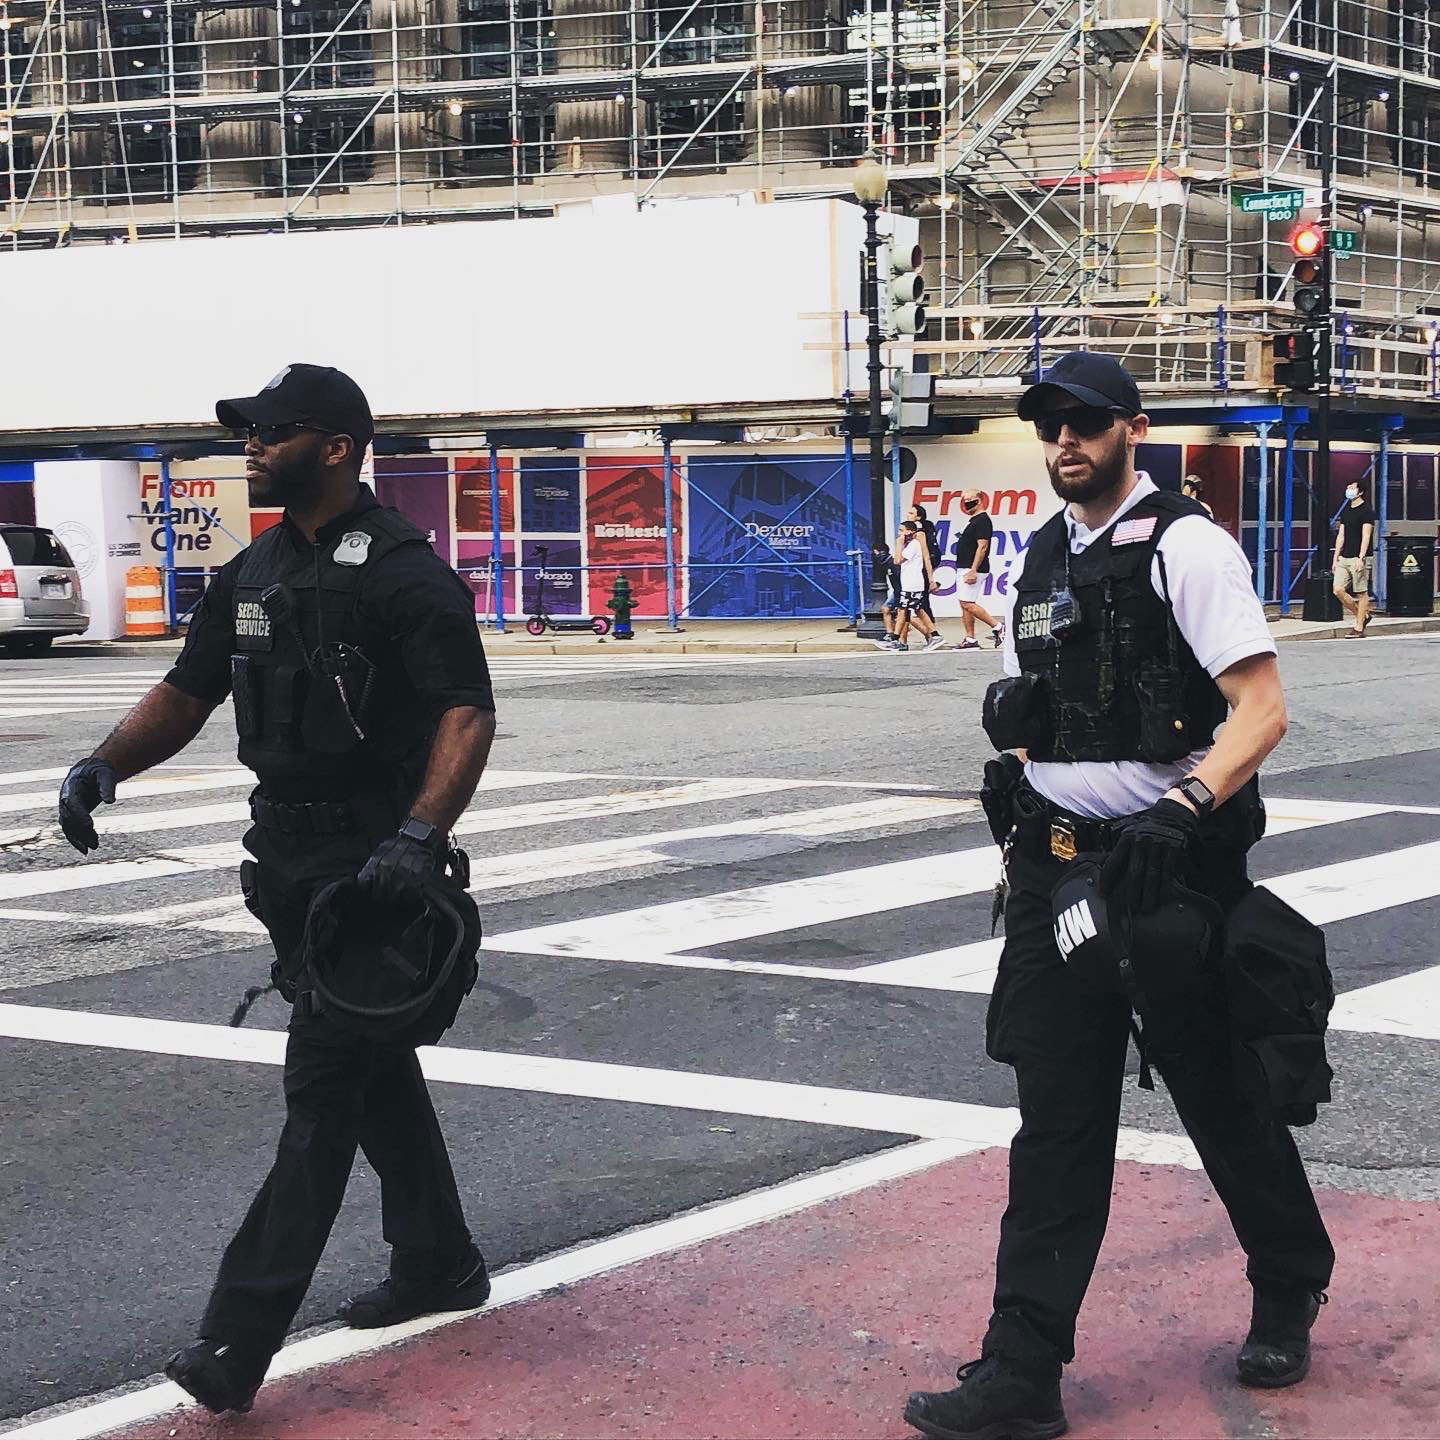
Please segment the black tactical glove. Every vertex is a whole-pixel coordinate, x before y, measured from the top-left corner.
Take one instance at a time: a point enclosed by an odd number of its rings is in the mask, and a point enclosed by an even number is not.
[[[1156,910],[1184,873],[1190,846],[1198,834],[1199,816],[1186,805],[1163,797],[1124,832],[1102,868],[1098,886],[1103,894],[1118,893],[1136,915]]]
[[[358,874],[358,883],[370,887],[375,894],[386,899],[396,899],[407,891],[418,888],[428,876],[436,874],[442,856],[436,847],[404,834],[396,834],[385,839],[376,848]]]
[[[85,855],[99,847],[99,839],[90,814],[100,803],[113,804],[116,797],[116,775],[108,762],[93,756],[74,764],[62,783],[59,796],[59,824],[65,837],[77,851]]]

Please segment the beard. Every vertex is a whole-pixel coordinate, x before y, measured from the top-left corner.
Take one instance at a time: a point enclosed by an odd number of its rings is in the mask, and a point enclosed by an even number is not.
[[[315,468],[306,461],[288,463],[246,473],[250,505],[262,507],[304,508],[305,504],[316,496],[320,488],[320,477]]]
[[[1122,430],[1116,437],[1110,451],[1098,461],[1090,461],[1084,457],[1068,457],[1071,464],[1082,460],[1088,467],[1085,473],[1072,477],[1062,477],[1060,473],[1061,455],[1046,464],[1053,491],[1063,502],[1086,504],[1101,498],[1120,484],[1126,471],[1127,447],[1125,434]]]

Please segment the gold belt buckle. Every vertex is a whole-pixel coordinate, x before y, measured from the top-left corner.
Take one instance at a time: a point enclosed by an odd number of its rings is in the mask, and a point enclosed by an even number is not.
[[[1078,853],[1074,826],[1067,820],[1058,818],[1051,821],[1049,843],[1052,856],[1066,862],[1073,860]]]

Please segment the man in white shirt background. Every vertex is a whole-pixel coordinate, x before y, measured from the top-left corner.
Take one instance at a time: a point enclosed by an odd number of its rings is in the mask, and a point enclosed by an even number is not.
[[[874,642],[879,650],[908,651],[908,638],[912,624],[925,639],[924,650],[937,649],[943,641],[927,612],[926,597],[932,586],[932,575],[929,553],[918,522],[906,519],[895,542],[893,557],[900,571],[900,593],[899,616],[895,637]]]
[[[1034,422],[1053,488],[1066,507],[1039,529],[1011,579],[1015,598],[1003,649],[1006,676],[986,693],[985,726],[996,749],[1024,755],[1024,774],[990,818],[1006,856],[1005,943],[987,1017],[987,1053],[1015,1069],[1022,1126],[1010,1150],[1010,1200],[1001,1225],[993,1312],[979,1359],[961,1368],[957,1389],[911,1395],[905,1420],[936,1440],[1005,1435],[1045,1440],[1065,1431],[1059,1376],[1074,1356],[1075,1324],[1106,1230],[1134,982],[1099,990],[1059,953],[1051,896],[1076,854],[1100,856],[1098,891],[1134,924],[1187,894],[1221,923],[1252,895],[1245,853],[1264,828],[1255,774],[1286,731],[1286,711],[1273,644],[1240,547],[1195,501],[1164,493],[1135,470],[1135,448],[1149,432],[1135,380],[1110,357],[1078,351],[1063,357],[1021,399],[1019,416]],[[1190,955],[1162,948],[1145,983],[1143,1056],[1158,1069],[1245,1251],[1254,1300],[1250,1331],[1236,1361],[1241,1383],[1276,1389],[1305,1378],[1310,1336],[1335,1256],[1282,1113],[1243,1094],[1233,1067],[1230,1024],[1212,946],[1198,942]],[[1139,945],[1123,958],[1137,970],[1145,957]]]

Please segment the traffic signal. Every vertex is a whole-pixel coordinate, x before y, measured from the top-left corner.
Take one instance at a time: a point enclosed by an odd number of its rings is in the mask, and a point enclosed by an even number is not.
[[[1291,297],[1296,314],[1307,320],[1321,318],[1330,310],[1327,240],[1326,232],[1318,224],[1306,223],[1297,228],[1291,235],[1291,247],[1296,257],[1292,270],[1292,277],[1295,287]]]
[[[881,247],[879,258],[879,274],[881,329],[889,337],[924,338],[927,326],[925,304],[926,294],[921,268],[923,264],[923,250],[919,244],[907,245],[888,242]]]
[[[1313,389],[1316,379],[1314,336],[1308,331],[1277,334],[1270,339],[1274,361],[1274,379],[1277,387],[1297,391]]]
[[[890,426],[897,431],[920,430],[929,429],[933,412],[934,375],[897,368],[890,371],[890,386],[891,402],[889,412]]]

